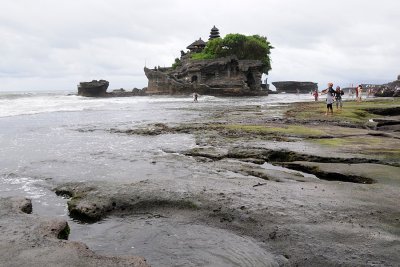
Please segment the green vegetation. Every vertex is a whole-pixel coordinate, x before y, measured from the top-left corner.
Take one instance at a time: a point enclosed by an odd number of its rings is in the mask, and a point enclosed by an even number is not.
[[[255,125],[243,125],[238,124],[234,125],[228,125],[222,126],[229,130],[247,132],[245,133],[268,134],[274,134],[290,136],[317,137],[317,136],[326,135],[327,133],[322,130],[299,125],[289,125],[282,127],[275,127]]]
[[[373,137],[361,136],[359,137],[344,137],[338,138],[324,139],[320,139],[314,140],[314,142],[323,145],[327,146],[340,147],[346,148],[348,147],[355,150],[357,149],[361,150],[366,146],[370,147],[375,146],[380,146],[384,145],[385,140],[380,137]],[[353,148],[354,145],[358,146],[356,147],[358,148]]]
[[[182,63],[179,58],[175,58],[175,62],[172,64],[172,68],[175,69],[180,66],[182,66]]]
[[[310,141],[313,143],[324,146],[329,147],[340,149],[342,151],[362,154],[365,155],[373,155],[378,158],[397,161],[400,157],[400,151],[399,146],[400,142],[396,139],[392,139],[384,138],[377,136],[364,136],[352,137],[346,137],[326,139],[317,139]]]
[[[57,236],[58,239],[67,240],[68,240],[68,238],[70,234],[70,228],[68,224],[66,224],[65,228],[60,231]]]
[[[248,36],[240,34],[229,34],[222,38],[218,38],[210,40],[203,51],[199,53],[194,53],[191,58],[196,60],[207,59],[212,59],[216,58],[229,56],[233,55],[237,56],[239,60],[261,60],[263,64],[263,72],[267,73],[271,69],[270,50],[273,49],[266,37],[261,36],[257,35]]]
[[[364,125],[370,119],[382,117],[381,115],[373,114],[370,109],[378,109],[383,111],[388,108],[392,108],[400,105],[400,99],[392,99],[365,101],[360,103],[353,101],[345,101],[342,110],[337,111],[335,107],[333,116],[325,116],[326,108],[325,102],[300,103],[294,104],[294,108],[290,109],[286,114],[286,116],[302,120],[308,120],[328,121],[345,123],[346,122],[358,125]]]

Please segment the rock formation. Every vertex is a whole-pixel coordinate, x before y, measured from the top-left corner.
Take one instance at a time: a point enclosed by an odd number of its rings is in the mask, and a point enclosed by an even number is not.
[[[261,87],[261,78],[263,71],[263,62],[260,60],[243,60],[234,55],[212,59],[193,59],[192,55],[202,52],[207,44],[201,38],[187,46],[188,52],[181,51],[181,58],[175,60],[175,64],[171,67],[167,68],[159,68],[150,69],[145,66],[144,71],[148,79],[147,95],[187,95],[195,92],[202,94],[221,96],[238,96],[267,95],[269,91]],[[214,26],[211,30],[210,36],[210,40],[215,39],[220,37],[218,29]]]
[[[124,90],[126,89],[120,88],[122,89],[117,89],[112,91],[112,92],[106,94],[107,97],[123,97],[140,96],[146,96],[146,88],[141,89],[135,88],[130,91]]]
[[[374,94],[375,96],[380,97],[400,97],[400,75],[398,75],[397,80],[386,84],[381,85],[373,88]]]
[[[122,88],[111,90],[113,91],[109,93],[108,94],[107,89],[109,85],[109,82],[105,80],[94,80],[90,82],[81,82],[78,86],[78,95],[82,96],[91,97],[120,97],[141,96],[145,96],[147,88],[140,89],[136,88],[132,89],[132,91],[128,91]]]
[[[106,96],[106,92],[109,85],[109,82],[105,80],[101,80],[97,81],[98,80],[93,80],[90,82],[80,82],[78,86],[78,95],[82,96],[95,97],[102,96]]]
[[[1,235],[0,244],[0,253],[1,257],[0,266],[19,266],[23,267],[44,266],[57,266],[61,267],[74,266],[126,266],[149,267],[144,258],[136,256],[123,256],[125,257],[99,255],[88,248],[85,244],[78,242],[68,241],[68,237],[70,230],[67,221],[59,218],[41,217],[36,214],[30,214],[32,211],[32,202],[28,199],[16,197],[10,198],[0,198],[0,231]]]
[[[287,81],[281,81],[277,82],[272,82],[272,83],[276,88],[277,92],[296,93],[308,93],[311,91],[317,90],[319,88],[318,87],[317,83],[311,82],[288,81]]]
[[[175,69],[171,68],[156,68],[154,69],[144,68],[145,73],[149,81],[148,82],[147,94],[154,95],[178,95],[189,94],[195,92],[202,94],[221,96],[267,95],[267,91],[261,89],[262,62],[258,60],[238,60],[236,56],[232,56],[215,59],[195,60],[191,59],[190,54],[181,56],[181,65]]]

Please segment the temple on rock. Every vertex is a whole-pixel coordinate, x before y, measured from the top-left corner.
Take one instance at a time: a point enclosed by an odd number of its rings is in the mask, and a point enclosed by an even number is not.
[[[201,52],[206,46],[206,42],[200,38],[187,46],[188,52],[181,51],[181,57],[177,59],[173,67],[161,68],[159,67],[152,69],[145,67],[144,70],[148,80],[147,94],[152,95],[185,95],[196,92],[205,95],[234,96],[268,95],[268,91],[261,86],[261,77],[263,73],[263,64],[261,60],[240,60],[234,55],[212,59],[193,59],[192,54]],[[211,30],[208,40],[220,38],[219,29],[214,26]]]
[[[220,38],[219,29],[215,27],[215,24],[211,30],[209,38],[209,40],[217,38]]]
[[[202,51],[205,47],[206,46],[206,42],[204,42],[200,37],[199,40],[197,40],[188,46],[187,49],[191,52],[197,53]]]

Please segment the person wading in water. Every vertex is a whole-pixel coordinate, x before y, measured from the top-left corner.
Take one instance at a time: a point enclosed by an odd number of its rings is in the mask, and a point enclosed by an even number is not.
[[[198,102],[198,94],[195,92],[193,95],[193,102]]]

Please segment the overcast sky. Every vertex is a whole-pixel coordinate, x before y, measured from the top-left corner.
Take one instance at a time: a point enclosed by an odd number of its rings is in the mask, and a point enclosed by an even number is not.
[[[352,83],[382,83],[395,80],[400,72],[400,0],[382,0],[378,1],[354,0],[317,1],[313,0],[212,0],[195,1],[173,0],[57,0],[0,0],[0,91],[21,90],[76,90],[77,82],[95,79],[105,79],[110,81],[110,89],[144,87],[148,83],[143,71],[143,66],[169,66],[185,47],[200,37],[206,40],[213,25],[218,27],[222,36],[228,33],[257,34],[266,36],[275,48],[272,52],[272,68],[267,81],[294,80],[318,82],[321,88],[330,81],[345,87]]]

